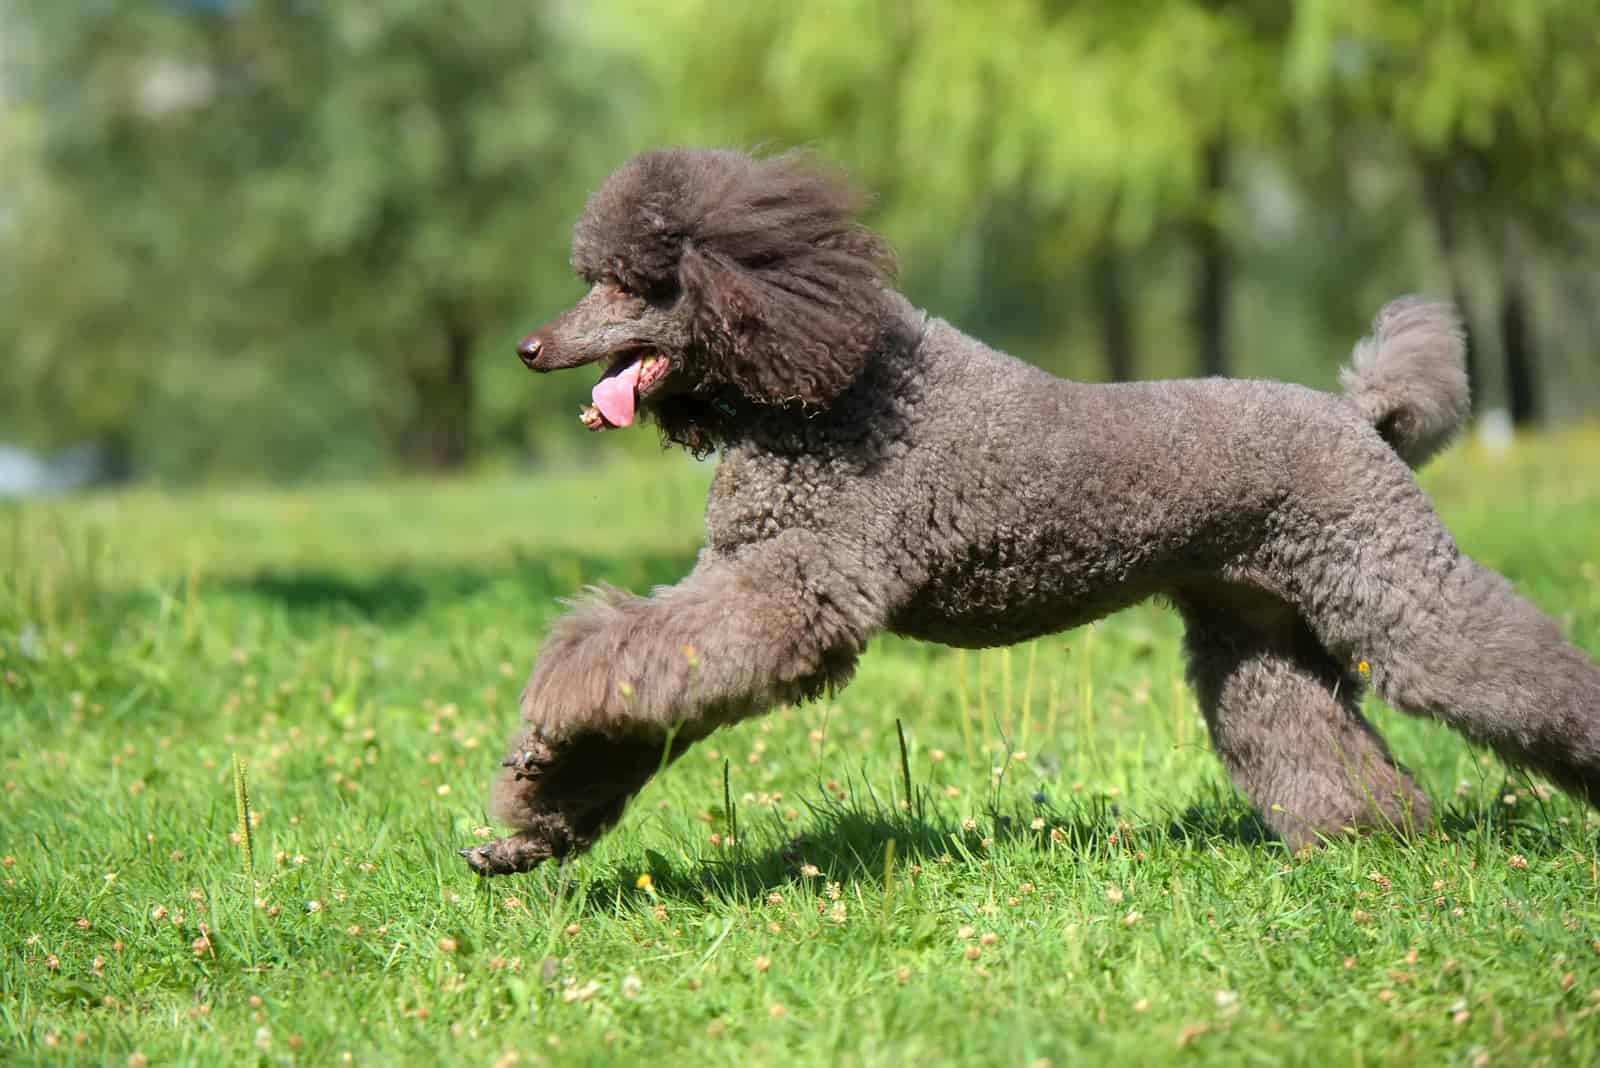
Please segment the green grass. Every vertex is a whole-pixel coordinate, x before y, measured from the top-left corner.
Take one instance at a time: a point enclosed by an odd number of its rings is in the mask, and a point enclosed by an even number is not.
[[[1269,839],[1218,769],[1182,674],[1177,621],[1152,605],[1074,633],[981,655],[882,639],[836,700],[780,712],[711,738],[646,790],[618,830],[578,863],[484,885],[454,854],[484,832],[483,788],[516,721],[516,694],[561,596],[598,579],[638,588],[675,579],[693,561],[708,467],[670,457],[555,478],[337,487],[299,492],[133,493],[0,510],[0,1061],[59,1063],[541,1064],[1034,1063],[1576,1064],[1600,1059],[1600,861],[1592,816],[1435,727],[1374,707],[1373,715],[1440,804],[1435,837],[1419,845],[1354,839],[1297,860]],[[1428,476],[1465,548],[1510,575],[1592,652],[1600,652],[1600,434],[1525,441],[1506,457],[1458,449]],[[255,887],[239,844],[234,759],[248,763]]]

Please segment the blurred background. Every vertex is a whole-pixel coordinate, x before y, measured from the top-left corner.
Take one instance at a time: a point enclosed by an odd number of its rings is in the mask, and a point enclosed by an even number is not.
[[[1480,424],[1527,427],[1577,421],[1600,410],[1600,7],[1591,0],[1114,0],[836,0],[806,5],[675,0],[146,0],[0,1],[0,495],[103,481],[291,481],[573,462],[619,449],[654,449],[654,434],[608,436],[600,450],[575,421],[590,376],[530,377],[513,354],[516,339],[581,293],[566,264],[572,222],[591,189],[635,150],[662,142],[815,149],[879,194],[869,221],[894,239],[910,297],[967,330],[1057,372],[1089,380],[1219,374],[1277,377],[1327,387],[1378,305],[1407,290],[1455,298],[1467,313]]]

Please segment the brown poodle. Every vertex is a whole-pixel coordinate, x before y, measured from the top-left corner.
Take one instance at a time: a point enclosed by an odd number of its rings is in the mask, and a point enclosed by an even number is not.
[[[516,833],[462,853],[480,874],[516,872],[589,847],[656,770],[719,726],[844,685],[868,640],[881,630],[969,648],[1010,643],[1072,627],[1157,595],[1185,618],[1190,671],[1222,763],[1291,848],[1356,828],[1410,829],[1431,824],[1429,803],[1357,708],[1366,685],[1404,711],[1438,718],[1590,800],[1600,799],[1600,669],[1501,578],[1461,554],[1410,471],[1448,441],[1467,415],[1462,333],[1449,307],[1406,300],[1383,309],[1337,395],[1274,382],[1219,379],[1091,386],[1054,378],[916,310],[890,286],[893,259],[883,240],[855,221],[862,197],[803,155],[756,159],[733,151],[651,151],[622,166],[592,198],[577,225],[572,262],[593,288],[577,305],[521,342],[521,358],[539,372],[599,363],[604,372],[582,421],[600,431],[649,415],[672,443],[723,454],[707,508],[707,544],[690,576],[647,597],[596,589],[553,627],[521,701],[526,726],[496,787],[497,813]]]

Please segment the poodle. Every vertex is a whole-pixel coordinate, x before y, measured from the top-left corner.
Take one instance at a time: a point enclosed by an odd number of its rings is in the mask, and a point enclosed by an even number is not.
[[[1404,298],[1382,309],[1343,377],[1343,396],[1270,381],[1218,379],[1091,385],[1062,380],[991,348],[915,308],[892,287],[895,260],[885,241],[856,220],[864,198],[833,171],[801,153],[759,159],[732,150],[650,150],[620,167],[591,198],[576,225],[572,261],[590,292],[519,344],[521,360],[539,373],[594,364],[603,370],[581,421],[604,432],[649,416],[668,442],[721,457],[706,509],[707,542],[688,577],[645,598],[607,587],[589,591],[553,627],[520,701],[525,725],[494,787],[495,812],[515,833],[461,853],[484,876],[515,872],[589,848],[654,773],[716,728],[844,686],[870,637],[883,631],[960,647],[988,647],[1060,632],[1154,596],[1172,603],[1185,621],[1188,668],[1219,758],[1274,832],[1294,850],[1344,832],[1430,828],[1430,803],[1357,707],[1366,686],[1403,711],[1437,718],[1591,802],[1600,801],[1600,668],[1502,578],[1462,555],[1411,474],[1461,427],[1469,409],[1462,330],[1451,307]]]

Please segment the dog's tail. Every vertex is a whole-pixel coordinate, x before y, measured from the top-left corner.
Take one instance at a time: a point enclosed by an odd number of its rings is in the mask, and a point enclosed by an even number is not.
[[[1465,362],[1466,338],[1458,313],[1452,304],[1429,302],[1416,297],[1404,297],[1388,303],[1375,317],[1371,333],[1354,347],[1351,366],[1341,372],[1341,382],[1349,399],[1405,462],[1417,468],[1448,444],[1466,421],[1471,407]]]

